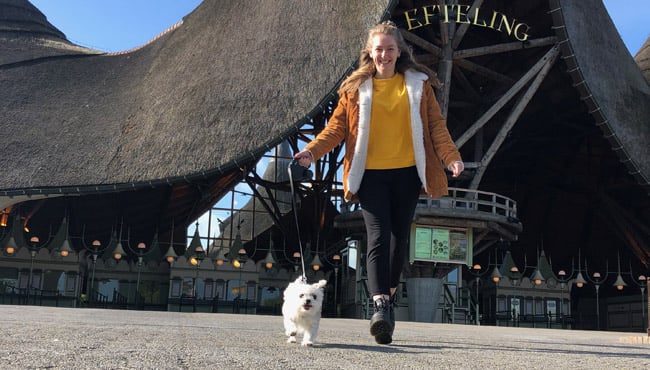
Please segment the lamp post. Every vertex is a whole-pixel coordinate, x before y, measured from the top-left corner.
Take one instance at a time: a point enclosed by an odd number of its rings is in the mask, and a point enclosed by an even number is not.
[[[494,314],[495,326],[498,326],[498,287],[500,282],[503,277],[497,266],[495,265],[490,275],[491,280],[495,283],[494,306]]]
[[[140,283],[141,271],[143,264],[144,257],[146,248],[146,244],[143,242],[141,242],[137,244],[137,247],[138,257],[137,264],[138,270],[136,286],[136,306],[138,305],[140,297],[141,297],[140,290]]]
[[[600,330],[600,311],[599,290],[600,286],[606,281],[609,275],[608,262],[606,260],[605,275],[606,276],[602,276],[600,272],[596,271],[592,273],[590,278],[587,269],[587,262],[585,262],[585,268],[586,276],[587,280],[595,286],[596,294],[596,315],[597,321],[596,326],[597,330]],[[577,283],[578,287],[582,286]],[[582,276],[580,273],[579,277],[581,278]]]
[[[629,274],[634,282],[639,287],[641,295],[641,309],[642,315],[641,324],[641,328],[644,328],[646,323],[646,319],[650,314],[650,301],[646,308],[646,296],[645,294],[646,288],[650,288],[650,277],[645,275],[641,274],[635,279],[631,261],[630,260],[629,269]],[[650,322],[648,328],[648,336],[650,336]],[[650,299],[650,289],[648,295]],[[646,313],[646,309],[648,310]]]
[[[28,279],[27,294],[27,303],[29,303],[29,300],[33,282],[33,269],[34,259],[38,252],[40,240],[38,236],[32,236],[29,241],[30,263],[30,267]]]
[[[334,297],[334,305],[336,314],[336,318],[340,316],[340,312],[338,304],[338,273],[340,265],[341,259],[341,255],[337,253],[332,256],[332,259],[334,267],[335,276]]]
[[[484,275],[490,270],[486,270],[483,272],[481,272],[482,267],[479,263],[475,264],[468,270],[470,274],[475,277],[475,282],[476,290],[475,288],[476,298],[476,302],[475,319],[476,325],[480,325],[480,306],[479,293],[479,289],[481,278]]]
[[[597,326],[597,330],[600,330],[600,312],[599,305],[600,307],[599,300],[599,288],[602,283],[601,276],[602,275],[598,272],[594,272],[592,275],[593,279],[592,278],[592,283],[594,284],[596,292],[596,304]]]
[[[521,274],[517,266],[512,266],[510,269],[510,282],[514,289],[514,293],[513,297],[511,301],[512,321],[518,325],[518,318],[520,314],[521,310],[521,303],[519,298],[517,295],[517,288],[521,282]]]
[[[245,311],[247,311],[248,297],[247,285],[245,290],[244,287],[246,284],[243,283],[242,278],[242,271],[246,262],[247,258],[247,254],[246,249],[242,246],[238,251],[239,273],[239,285],[240,283],[239,292],[240,299],[241,297],[244,291],[245,291],[246,296],[245,301]]]
[[[650,279],[644,275],[640,275],[638,276],[637,285],[639,286],[641,293],[641,303],[642,319],[642,323],[641,321],[642,328],[645,326],[646,320],[645,294],[645,290],[648,284],[648,280]],[[650,337],[650,331],[648,334],[649,334]]]
[[[91,245],[92,245],[92,252],[91,256],[92,260],[91,281],[90,285],[86,290],[87,297],[90,297],[90,290],[93,289],[94,291],[94,282],[96,266],[97,259],[99,251],[99,249],[101,246],[101,242],[98,240],[94,240]]]
[[[567,276],[567,274],[565,270],[560,270],[556,278],[560,285],[561,291],[560,311],[561,319],[561,323],[563,330],[565,327],[565,322],[564,301],[564,290],[566,289],[568,281],[571,280],[571,275]]]
[[[205,257],[205,251],[199,242],[194,248],[190,257],[189,262],[192,266],[195,266],[195,274],[192,280],[192,288],[193,308],[193,312],[196,312],[196,301],[198,297],[197,290],[197,282],[199,275],[199,271],[200,265],[202,261]]]
[[[197,283],[200,265],[202,261],[205,257],[205,251],[200,244],[195,247],[193,256],[190,259],[190,264],[195,266],[195,275],[193,279],[193,283],[192,292],[194,299],[196,302],[197,294]]]

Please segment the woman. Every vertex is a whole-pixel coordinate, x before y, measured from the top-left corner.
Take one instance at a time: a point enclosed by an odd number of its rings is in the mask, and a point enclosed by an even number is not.
[[[366,45],[360,55],[359,66],[342,84],[339,90],[340,99],[325,129],[300,152],[294,155],[305,168],[345,140],[346,144],[343,173],[344,196],[348,200],[359,200],[367,233],[367,269],[369,289],[374,302],[374,313],[370,322],[370,332],[379,344],[391,344],[394,327],[393,296],[397,288],[408,245],[410,227],[421,190],[433,198],[447,195],[447,180],[443,167],[443,162],[455,178],[465,169],[461,157],[449,134],[431,85],[440,86],[434,73],[426,67],[415,62],[411,51],[393,22],[385,22],[370,28]]]

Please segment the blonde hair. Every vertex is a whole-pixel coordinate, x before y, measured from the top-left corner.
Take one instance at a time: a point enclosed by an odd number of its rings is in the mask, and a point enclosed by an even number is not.
[[[355,92],[364,81],[373,77],[376,71],[371,55],[374,35],[380,33],[391,36],[394,38],[401,53],[396,62],[396,72],[403,73],[410,68],[427,74],[432,85],[439,88],[441,85],[437,78],[437,74],[427,67],[415,61],[411,49],[405,40],[396,24],[391,21],[385,21],[370,28],[368,32],[368,36],[365,47],[361,50],[357,68],[345,79],[338,90],[339,96],[348,93]]]

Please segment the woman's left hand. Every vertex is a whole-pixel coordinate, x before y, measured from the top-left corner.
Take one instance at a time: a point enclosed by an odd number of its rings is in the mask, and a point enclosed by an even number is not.
[[[460,174],[464,169],[464,163],[461,161],[455,161],[450,164],[447,167],[450,172],[452,172],[452,177],[458,177]]]

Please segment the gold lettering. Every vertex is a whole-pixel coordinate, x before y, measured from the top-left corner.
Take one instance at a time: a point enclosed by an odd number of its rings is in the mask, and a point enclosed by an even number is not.
[[[424,6],[423,5],[422,10],[424,14],[425,25],[430,25],[431,23],[430,18],[432,18],[436,13],[436,9],[438,14],[440,14],[440,6],[438,5],[431,5],[429,6]],[[431,10],[428,9],[431,8]]]
[[[473,24],[477,26],[485,27],[488,25],[484,22],[486,21],[481,21],[481,23],[478,23],[479,17],[480,8],[478,7],[475,8]]]
[[[494,11],[492,17],[490,24],[488,27],[489,28],[494,29],[494,25],[496,18],[498,14],[498,12]]]
[[[443,23],[449,23],[449,10],[448,5],[444,5],[444,19]]]
[[[530,28],[527,24],[523,23],[520,23],[515,26],[514,31],[515,38],[520,41],[525,41],[527,40],[529,36],[527,32],[531,29]],[[525,30],[521,32],[520,31],[521,28],[525,28]]]
[[[424,26],[415,18],[417,14],[417,9],[412,9],[405,12],[404,11],[404,16],[405,16],[409,31]],[[413,18],[410,17],[409,14],[411,11],[413,14]],[[413,25],[412,21],[416,21],[417,22],[415,26]]]
[[[467,16],[467,11],[469,11],[470,6],[468,5],[455,5],[457,8],[457,12],[456,23],[462,23],[469,24],[471,23]],[[465,9],[465,14],[462,9],[460,9],[464,7]],[[461,19],[462,16],[464,16],[464,20]],[[454,7],[454,5],[451,6]]]
[[[444,5],[426,5],[419,8],[415,8],[405,11],[404,14],[407,26],[407,30],[413,30],[425,26],[433,24],[436,16],[440,17],[440,22],[444,23],[455,22],[459,24],[471,24],[476,26],[489,28],[501,32],[506,32],[509,36],[513,36],[520,41],[527,41],[529,37],[530,26],[522,22],[518,23],[516,19],[509,20],[506,15],[493,10],[491,18],[488,22],[480,17],[481,7],[476,7],[470,16],[471,6],[462,4],[448,5]],[[450,20],[450,15],[455,18]]]
[[[507,16],[502,14],[501,16],[501,20],[497,29],[498,31],[502,31],[501,28],[505,23],[505,25],[507,34],[510,35],[511,35],[515,24],[515,19],[512,20],[512,24],[509,24],[508,21]]]

